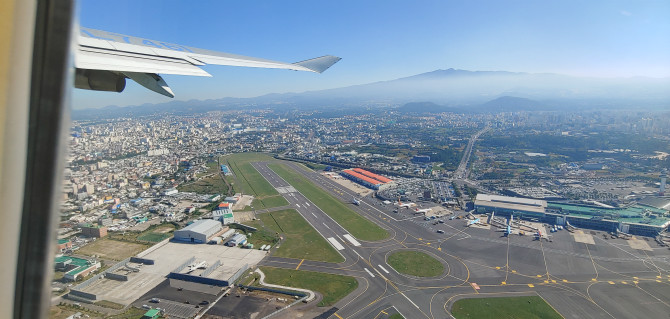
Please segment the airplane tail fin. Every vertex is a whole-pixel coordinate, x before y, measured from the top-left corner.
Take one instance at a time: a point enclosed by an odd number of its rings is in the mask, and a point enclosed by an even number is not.
[[[334,64],[341,60],[341,58],[334,56],[329,55],[302,61],[294,63],[292,64],[301,66],[306,68],[312,71],[312,72],[321,73],[330,67]]]

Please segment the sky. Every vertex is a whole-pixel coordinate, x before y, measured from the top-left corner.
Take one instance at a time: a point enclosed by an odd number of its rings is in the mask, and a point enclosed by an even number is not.
[[[211,99],[226,97],[251,97],[272,93],[301,92],[383,81],[448,68],[476,71],[502,71],[562,74],[595,77],[670,77],[670,1],[623,1],[619,0],[559,1],[429,1],[425,0],[315,1],[225,1],[125,0],[105,1],[83,0],[79,3],[79,22],[81,26],[194,47],[287,62],[294,62],[329,54],[343,59],[322,74],[282,70],[209,65],[202,67],[214,78],[170,75],[163,76],[174,92],[176,100]],[[123,106],[172,101],[128,80],[125,92],[119,93],[73,90],[73,108],[78,109],[114,105]]]

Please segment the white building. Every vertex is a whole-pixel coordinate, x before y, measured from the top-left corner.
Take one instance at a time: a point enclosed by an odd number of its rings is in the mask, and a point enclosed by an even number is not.
[[[206,243],[208,239],[218,233],[222,230],[222,225],[219,221],[215,220],[203,219],[204,220],[199,220],[188,226],[180,230],[176,230],[174,233],[174,239],[180,241],[195,243]]]
[[[219,204],[216,210],[212,211],[212,219],[220,221],[225,225],[235,222],[231,203],[224,202]]]

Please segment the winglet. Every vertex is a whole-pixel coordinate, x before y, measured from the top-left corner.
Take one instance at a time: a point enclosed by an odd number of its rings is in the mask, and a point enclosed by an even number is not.
[[[341,60],[341,58],[334,56],[329,55],[307,60],[294,63],[292,64],[301,66],[308,69],[313,72],[321,73],[330,67],[334,64]]]

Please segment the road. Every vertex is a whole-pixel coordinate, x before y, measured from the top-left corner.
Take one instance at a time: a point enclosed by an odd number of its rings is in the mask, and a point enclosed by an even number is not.
[[[262,265],[284,268],[324,272],[353,276],[359,281],[359,288],[330,309],[325,309],[322,318],[386,318],[390,311],[396,311],[408,318],[451,318],[448,309],[453,302],[462,297],[528,295],[538,295],[544,298],[565,317],[619,318],[636,317],[664,317],[670,309],[670,255],[666,248],[653,248],[651,252],[632,249],[622,240],[605,240],[595,236],[596,245],[579,244],[565,231],[555,234],[553,242],[536,241],[529,237],[519,236],[503,237],[501,232],[464,226],[464,221],[445,219],[443,224],[434,224],[402,208],[399,213],[393,213],[393,205],[381,206],[378,200],[368,197],[362,198],[359,206],[351,205],[352,209],[387,230],[391,236],[383,241],[371,242],[354,239],[347,231],[268,167],[264,161],[252,164],[317,231],[333,245],[346,260],[339,264],[273,257],[264,258]],[[444,264],[446,270],[441,276],[430,278],[418,278],[397,273],[385,260],[391,252],[406,249],[418,250],[433,256]],[[327,177],[291,162],[282,162],[347,204],[357,194]],[[639,307],[641,300],[645,301],[645,307]]]
[[[468,175],[468,171],[467,169],[469,161],[470,160],[474,145],[476,141],[481,135],[491,129],[488,125],[481,130],[475,133],[470,139],[464,151],[463,156],[460,163],[458,167],[454,173],[454,177],[457,179],[461,179],[466,180]]]

